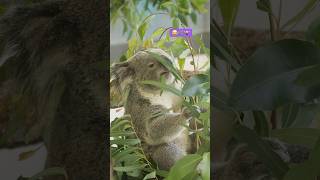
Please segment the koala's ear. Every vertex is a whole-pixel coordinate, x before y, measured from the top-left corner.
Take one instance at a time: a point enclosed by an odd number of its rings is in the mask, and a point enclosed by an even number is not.
[[[111,68],[110,73],[111,71],[110,88],[110,104],[112,108],[120,107],[124,105],[124,92],[127,86],[131,83],[133,78],[132,77],[134,72],[132,67],[130,67],[130,64],[127,60],[126,62],[118,63],[114,64]]]
[[[111,69],[111,76],[112,80],[115,79],[119,81],[120,83],[126,79],[131,78],[134,72],[133,73],[133,68],[130,66],[130,62],[126,61],[126,62],[117,63],[112,66]]]
[[[112,108],[116,108],[124,106],[124,99],[122,94],[120,90],[119,91],[119,86],[117,81],[115,80],[111,80],[110,85],[110,107]]]

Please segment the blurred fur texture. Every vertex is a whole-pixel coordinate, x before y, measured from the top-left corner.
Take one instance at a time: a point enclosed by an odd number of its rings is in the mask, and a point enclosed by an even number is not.
[[[0,147],[14,147],[39,141],[44,141],[48,152],[46,163],[46,168],[55,167],[64,167],[70,180],[107,179],[108,166],[107,157],[106,132],[107,113],[105,99],[107,95],[105,91],[106,82],[106,70],[98,72],[89,67],[98,61],[105,61],[106,56],[105,52],[107,39],[106,22],[106,3],[102,1],[86,1],[70,0],[66,1],[56,0],[24,6],[17,6],[10,9],[0,18],[0,112],[6,112],[0,116]],[[65,179],[61,176],[49,176],[44,179]]]

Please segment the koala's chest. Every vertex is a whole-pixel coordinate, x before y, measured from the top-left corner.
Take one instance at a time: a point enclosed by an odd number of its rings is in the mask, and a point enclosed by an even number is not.
[[[181,97],[177,96],[174,94],[170,92],[164,92],[161,94],[143,94],[145,98],[147,98],[150,102],[151,104],[156,105],[160,105],[168,109],[170,109],[177,110],[181,105],[183,99]]]

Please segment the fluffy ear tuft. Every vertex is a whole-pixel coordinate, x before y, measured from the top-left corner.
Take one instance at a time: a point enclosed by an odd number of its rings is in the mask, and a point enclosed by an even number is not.
[[[114,64],[111,68],[110,93],[111,105],[113,107],[119,107],[123,106],[124,100],[124,94],[125,90],[129,84],[133,81],[133,77],[134,71],[130,65],[130,64],[127,60],[126,62],[118,63]]]

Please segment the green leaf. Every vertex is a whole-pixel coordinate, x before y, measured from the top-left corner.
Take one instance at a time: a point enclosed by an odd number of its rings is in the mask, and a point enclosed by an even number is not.
[[[197,74],[188,79],[184,85],[182,89],[182,94],[185,96],[192,96],[203,95],[207,93],[208,91],[208,89],[204,88],[205,85],[209,83],[209,79],[207,75],[203,74]]]
[[[212,85],[210,89],[212,92],[213,99],[211,103],[211,106],[217,108],[221,110],[231,110],[231,109],[228,105],[228,96],[221,91],[217,88]]]
[[[140,143],[140,140],[138,139],[117,139],[113,140],[110,140],[110,144],[123,145],[136,145]]]
[[[134,132],[113,132],[112,131],[111,136],[128,136],[133,135],[136,133]]]
[[[240,2],[240,0],[218,0],[219,5],[221,13],[223,18],[225,31],[229,38],[231,35],[231,31],[236,18]]]
[[[145,34],[147,29],[148,29],[148,22],[145,22],[139,26],[138,31],[139,35],[141,40],[143,40]]]
[[[319,135],[315,145],[314,146],[313,150],[311,151],[309,160],[308,161],[310,165],[309,171],[310,169],[311,171],[314,175],[315,176],[320,176],[320,168],[319,170],[320,164],[320,137]]]
[[[318,2],[319,4],[319,0],[309,0],[303,8],[302,10],[301,10],[293,17],[286,23],[280,28],[283,29],[284,29],[291,25],[294,25],[303,19],[306,15],[307,14],[311,12],[313,8],[315,8],[317,4]]]
[[[173,18],[172,20],[172,24],[173,28],[179,28],[180,24],[180,22],[178,18]]]
[[[130,124],[132,123],[128,120],[122,119],[117,121],[112,121],[114,122],[111,127],[111,135],[112,133],[113,132],[118,129],[122,126],[126,124]]]
[[[271,130],[271,137],[274,137],[282,141],[286,142],[290,144],[297,144],[305,146],[311,148],[313,148],[317,140],[317,136],[318,138],[320,135],[320,131],[319,129],[307,128],[286,128],[284,129],[279,129]]]
[[[305,127],[310,127],[310,126],[314,120],[316,120],[317,116],[319,116],[320,105],[318,104],[309,104],[305,105],[300,105],[298,113],[294,121],[291,125],[290,127],[302,128]]]
[[[287,39],[266,45],[260,48],[252,55],[247,64],[242,67],[232,85],[230,99],[230,104],[235,108],[241,110],[271,110],[285,104],[292,103],[304,103],[316,98],[320,95],[320,91],[297,85],[295,81],[301,72],[320,63],[320,49],[309,42],[291,39]]]
[[[306,31],[306,36],[307,40],[314,42],[320,47],[320,17],[319,17],[315,19],[308,28],[307,33]]]
[[[143,179],[144,180],[150,179],[154,179],[156,176],[156,171],[154,171],[146,175]]]
[[[188,26],[188,24],[187,20],[184,15],[180,14],[178,14],[178,17],[181,23],[183,23],[183,25]]]
[[[113,159],[116,161],[120,160],[118,159],[120,158],[128,155],[129,154],[139,150],[139,148],[137,147],[130,147],[126,148],[127,149],[121,151],[117,153],[112,155]]]
[[[283,110],[282,118],[281,123],[282,121],[282,126],[283,128],[290,127],[294,122],[298,114],[299,110],[299,104],[289,104],[284,107],[284,112]]]
[[[197,166],[202,159],[202,156],[197,154],[191,154],[185,156],[181,159],[177,161],[173,167],[171,168],[168,177],[167,176],[166,180],[174,180],[181,179],[188,175],[191,172],[195,171]]]
[[[197,23],[197,16],[195,12],[192,12],[190,15],[191,19],[194,25],[195,24]]]
[[[156,174],[162,177],[167,177],[169,173],[168,171],[157,169],[156,172]]]
[[[310,88],[314,87],[318,85],[320,85],[320,78],[318,78],[320,74],[320,65],[315,65],[310,67],[309,67],[302,71],[298,76],[295,81],[296,84],[302,86]]]
[[[162,3],[160,6],[160,8],[164,8],[168,9],[170,7],[174,7],[177,5],[175,3],[171,1],[169,1]]]
[[[254,117],[255,123],[255,129],[258,134],[263,137],[268,137],[269,135],[269,123],[263,111],[254,111],[252,112]]]
[[[4,14],[6,11],[7,9],[8,8],[3,5],[0,5],[0,15]]]
[[[207,12],[206,7],[205,9],[205,4],[209,1],[207,0],[191,0],[191,3],[193,7],[201,13],[203,13]]]
[[[287,173],[283,179],[284,180],[316,180],[316,178],[313,173],[310,173],[310,168],[308,164],[304,163],[297,165],[292,167]]]
[[[238,140],[247,144],[249,149],[256,154],[261,161],[271,170],[274,175],[280,179],[283,177],[288,170],[289,169],[286,163],[282,161],[282,160],[276,153],[272,151],[270,146],[265,142],[261,139],[259,137],[254,131],[244,126],[240,125],[239,125],[235,127],[234,132],[234,137],[238,139]]]
[[[210,180],[210,152],[207,152],[203,154],[203,156],[202,160],[199,164],[198,168],[200,169],[200,173],[202,178],[202,180]]]
[[[20,153],[19,156],[19,161],[25,160],[33,156],[42,146],[37,147],[36,149]]]
[[[161,27],[159,28],[153,32],[152,37],[153,38],[160,36],[164,31],[165,29]]]
[[[58,167],[51,167],[53,168],[49,168],[44,170],[39,173],[38,173],[30,178],[28,179],[31,180],[37,180],[39,179],[47,176],[60,175],[64,176],[66,180],[68,180],[68,176],[66,170],[64,168]]]
[[[257,8],[262,11],[269,13],[273,12],[272,11],[272,9],[271,5],[270,0],[258,0],[256,3]]]
[[[127,24],[124,20],[122,21],[123,25],[123,30],[122,35],[124,35],[128,30],[128,25]]]
[[[210,31],[212,32],[210,36],[210,46],[215,54],[213,54],[219,57],[223,60],[232,65],[232,67],[236,70],[237,70],[242,66],[240,66],[232,52],[230,50],[227,39],[225,38],[223,32],[220,31],[220,28],[217,23],[213,20],[212,21],[210,24]]]
[[[180,59],[184,59],[191,54],[191,53],[190,49],[187,49],[183,51],[179,56]]]
[[[180,71],[183,71],[185,63],[185,59],[178,58],[178,63]]]
[[[129,172],[131,171],[143,169],[146,165],[137,164],[137,165],[126,166],[122,167],[113,167],[113,170],[121,172]]]
[[[187,44],[184,39],[185,38],[178,38],[174,39],[174,40],[171,46],[170,47],[171,51],[172,49],[173,56],[180,56],[182,53],[183,52],[187,49],[189,49],[188,45]]]
[[[196,42],[200,47],[201,49],[206,55],[210,56],[210,49],[206,47],[204,43],[200,37],[201,36],[194,36],[194,38]]]

